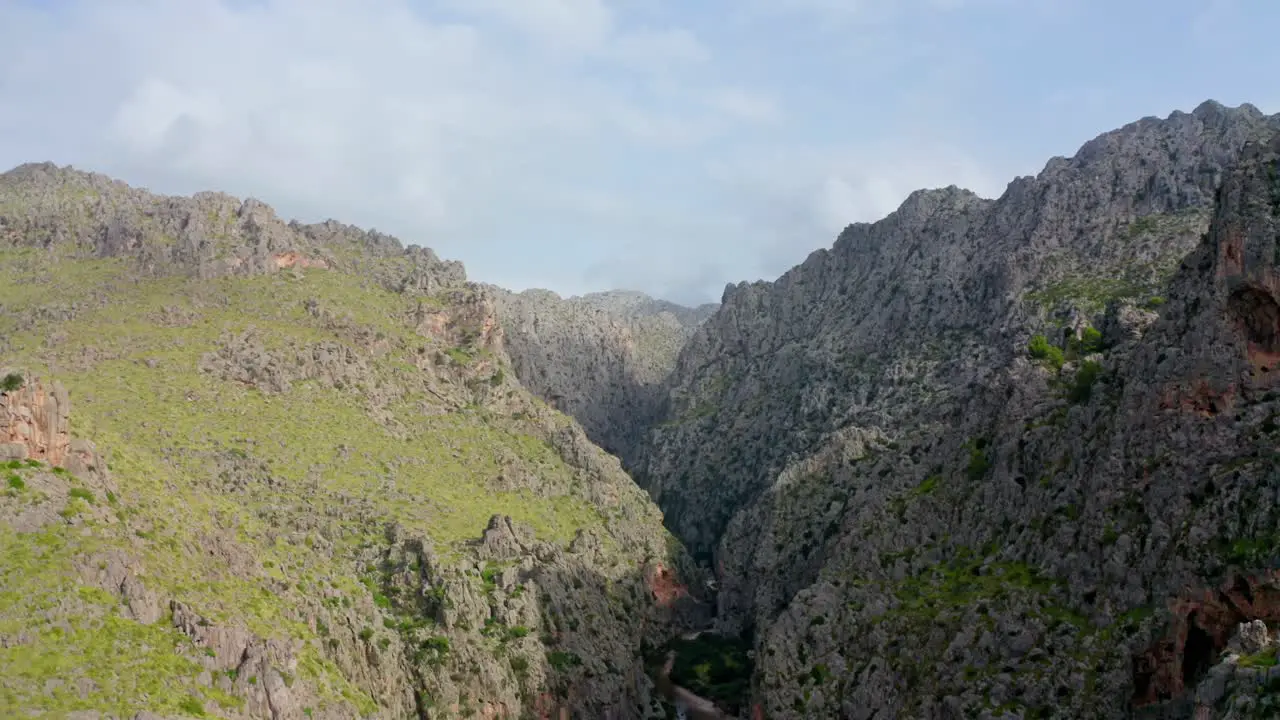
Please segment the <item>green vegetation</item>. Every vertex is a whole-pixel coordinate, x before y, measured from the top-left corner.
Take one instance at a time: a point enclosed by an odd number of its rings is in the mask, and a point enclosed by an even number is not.
[[[1081,334],[1079,341],[1079,350],[1080,354],[1085,355],[1101,352],[1105,347],[1103,337],[1100,331],[1092,327],[1085,327]]]
[[[1101,365],[1093,361],[1085,361],[1080,365],[1073,382],[1068,391],[1068,398],[1072,403],[1081,404],[1088,402],[1092,394],[1093,387],[1102,371]]]
[[[1221,538],[1213,540],[1213,547],[1223,562],[1229,565],[1246,569],[1252,569],[1272,566],[1277,554],[1277,547],[1280,540],[1280,532],[1262,532],[1254,536],[1229,540]]]
[[[1156,216],[1148,215],[1136,219],[1130,223],[1127,229],[1127,233],[1130,238],[1134,238],[1146,234],[1154,232],[1159,226]]]
[[[1270,191],[1271,211],[1274,216],[1280,217],[1280,171],[1277,167],[1280,163],[1272,162],[1267,169],[1268,178],[1270,185]],[[1278,243],[1276,252],[1280,255],[1280,243]]]
[[[990,467],[990,462],[986,452],[987,442],[984,438],[979,438],[966,444],[969,454],[969,459],[966,469],[966,475],[971,482],[978,482],[984,478]]]
[[[941,475],[934,474],[927,477],[912,491],[917,496],[930,495],[936,490],[941,480]]]
[[[1056,582],[1040,575],[1036,569],[1020,563],[990,562],[963,547],[951,561],[935,565],[894,584],[893,589],[899,605],[888,613],[887,618],[899,618],[913,622],[931,622],[943,613],[953,615],[1019,593],[1045,594],[1054,588]]]
[[[88,503],[92,504],[94,501],[94,496],[92,492],[84,488],[78,487],[72,487],[68,493],[69,497],[75,499],[81,499]]]
[[[1055,370],[1060,369],[1064,362],[1063,350],[1049,343],[1045,335],[1036,335],[1030,341],[1028,347],[1029,355],[1034,359],[1041,361],[1047,366]]]
[[[1268,668],[1277,666],[1280,662],[1275,648],[1268,648],[1258,653],[1247,655],[1242,655],[1237,662],[1240,667],[1259,668]]]
[[[549,665],[554,669],[561,672],[565,672],[575,667],[582,665],[582,658],[573,652],[555,650],[546,653],[546,657]]]
[[[77,584],[76,558],[91,555],[101,547],[96,539],[62,532],[56,526],[32,533],[18,533],[0,523],[0,606],[6,609],[0,620],[0,634],[11,637],[27,634],[29,641],[0,648],[0,716],[19,716],[34,708],[42,708],[59,717],[75,710],[94,709],[131,718],[139,698],[147,697],[156,712],[177,711],[190,697],[200,697],[231,709],[237,706],[237,700],[198,685],[199,665],[191,659],[195,648],[187,637],[163,623],[144,625],[120,616],[120,599],[97,588]],[[91,680],[93,690],[83,698],[76,690],[74,680],[81,677]],[[47,692],[45,683],[50,677],[64,680],[58,688]],[[78,614],[68,617],[59,614],[68,605],[78,608]]]
[[[1089,312],[1101,312],[1109,302],[1126,299],[1149,296],[1153,288],[1148,283],[1112,278],[1069,278],[1050,285],[1041,290],[1028,293],[1027,299],[1045,309],[1051,309],[1066,303],[1074,303]]]
[[[670,676],[672,682],[716,703],[735,715],[747,702],[753,665],[748,653],[751,648],[750,643],[743,640],[704,632],[695,639],[675,639],[651,656],[650,665],[660,664],[668,651],[675,651],[676,657]],[[826,679],[829,675],[823,666],[809,679]]]
[[[0,392],[12,392],[21,388],[24,384],[24,379],[20,374],[14,373],[9,373],[0,380]]]
[[[297,676],[321,695],[314,712],[342,703],[369,715],[377,706],[320,653],[317,643],[336,643],[322,614],[309,624],[297,613],[313,598],[332,608],[371,607],[394,615],[399,597],[392,586],[368,575],[368,548],[384,545],[389,524],[425,541],[444,562],[463,552],[496,513],[532,527],[540,540],[567,543],[580,528],[599,527],[624,511],[660,527],[660,514],[625,495],[607,510],[583,500],[582,479],[549,441],[565,420],[525,395],[505,394],[502,413],[478,403],[469,383],[502,385],[503,369],[481,349],[424,338],[408,325],[415,299],[385,290],[365,276],[318,270],[267,276],[200,279],[133,275],[121,261],[0,249],[0,332],[6,336],[6,361],[48,378],[52,366],[75,402],[75,432],[107,452],[116,488],[94,514],[95,492],[77,484],[68,489],[67,517],[78,515],[76,529],[62,522],[19,536],[0,526],[0,636],[31,638],[0,650],[0,717],[34,709],[56,717],[81,708],[130,718],[139,708],[165,715],[217,716],[240,701],[198,684],[200,651],[165,622],[145,626],[118,615],[118,596],[77,593],[77,560],[119,549],[146,567],[145,584],[164,602],[177,598],[212,623],[241,625],[260,637],[303,641]],[[363,364],[346,384],[296,379],[285,392],[269,392],[201,369],[201,359],[253,328],[265,351],[285,368],[321,343],[350,350]],[[430,626],[374,615],[357,635],[385,649],[392,639],[373,630],[390,621],[419,662],[441,666],[452,654],[447,636],[423,637]],[[541,490],[496,490],[492,479],[514,473],[538,476]],[[5,463],[10,495],[27,487],[19,471],[40,463]],[[94,692],[83,698],[73,690],[80,674],[93,681]],[[52,301],[76,309],[71,315],[36,312]],[[529,629],[505,628],[503,641],[524,639]],[[55,603],[57,597],[90,597],[91,604]],[[57,678],[64,689],[45,693],[45,682]],[[383,350],[369,353],[370,338],[379,338]]]
[[[205,717],[205,711],[201,701],[194,697],[189,696],[180,701],[177,709],[184,713],[198,717]]]

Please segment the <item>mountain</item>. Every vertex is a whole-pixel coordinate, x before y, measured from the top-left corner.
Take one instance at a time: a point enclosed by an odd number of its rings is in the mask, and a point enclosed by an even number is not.
[[[661,418],[665,393],[662,384],[673,370],[678,353],[695,330],[718,306],[711,304],[689,308],[628,291],[603,292],[565,299],[547,290],[531,290],[516,294],[492,287],[513,366],[521,384],[557,408],[577,418],[595,444],[631,463],[645,432]]]
[[[738,284],[683,348],[667,385],[669,410],[638,449],[634,475],[662,507],[669,528],[718,575],[718,628],[751,639],[757,661],[750,692],[768,718],[1155,717],[1273,717],[1280,706],[1275,650],[1254,638],[1249,656],[1233,636],[1242,622],[1280,620],[1274,546],[1279,526],[1280,244],[1279,116],[1207,102],[1190,113],[1144,119],[1087,142],[1073,158],[1052,158],[1038,176],[1016,179],[992,201],[954,187],[916,192],[883,221],[846,227],[830,250],[820,250],[776,281]]]
[[[705,622],[697,573],[643,491],[569,419],[530,394],[515,379],[492,291],[467,281],[462,266],[386,236],[335,223],[285,224],[265,204],[211,192],[183,198],[156,196],[99,175],[46,165],[26,165],[0,176],[0,457],[6,482],[0,495],[0,716],[101,718],[206,717],[242,718],[633,717],[662,714],[645,668],[645,651]]]
[[[955,187],[917,191],[883,221],[856,225],[775,281],[730,285],[718,306],[683,308],[625,291],[564,299],[544,290],[515,293],[468,281],[461,266],[383,235],[335,223],[282,223],[265,204],[214,193],[170,199],[68,168],[28,164],[0,177],[0,516],[0,715],[106,718],[674,717],[673,698],[714,717],[709,700],[740,719],[1265,718],[1280,716],[1280,556],[1280,117],[1206,101],[1192,112],[1142,120],[1102,135],[989,200]]]

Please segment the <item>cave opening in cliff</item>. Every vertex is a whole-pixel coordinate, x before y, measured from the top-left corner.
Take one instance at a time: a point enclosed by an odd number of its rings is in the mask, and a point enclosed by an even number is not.
[[[1280,353],[1280,305],[1270,293],[1257,287],[1247,287],[1238,290],[1232,294],[1229,303],[1229,309],[1243,331],[1249,343],[1265,353]]]
[[[1187,619],[1187,633],[1183,648],[1182,665],[1183,687],[1193,687],[1198,680],[1205,675],[1214,662],[1216,651],[1212,637],[1198,623],[1197,615],[1194,611]]]

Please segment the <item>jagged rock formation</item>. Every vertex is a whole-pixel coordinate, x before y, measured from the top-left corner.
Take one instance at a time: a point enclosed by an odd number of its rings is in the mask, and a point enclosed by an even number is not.
[[[1126,717],[1131,708],[1174,717],[1239,622],[1272,618],[1257,575],[1273,562],[1280,466],[1276,450],[1280,203],[1275,136],[1280,118],[1208,102],[1189,114],[1145,119],[1090,141],[1071,159],[1052,159],[1037,178],[1019,178],[994,202],[955,188],[917,192],[882,222],[849,226],[835,244],[773,282],[729,286],[720,309],[689,340],[668,383],[671,410],[641,450],[638,477],[665,510],[668,525],[718,571],[721,629],[754,636],[757,661],[752,695],[768,718]],[[1196,612],[1202,592],[1220,585],[1244,587],[1230,611]],[[1219,717],[1215,699],[1196,718]]]
[[[337,224],[284,224],[265,204],[208,193],[185,199],[156,196],[101,176],[32,164],[0,176],[0,449],[0,715],[132,719],[182,716],[244,718],[648,717],[663,713],[643,666],[643,649],[704,623],[710,611],[699,577],[646,495],[569,419],[537,400],[515,380],[492,290],[466,282],[461,266],[384,236]]]
[[[522,384],[557,408],[577,418],[593,441],[630,465],[645,431],[660,419],[665,398],[662,384],[672,370],[678,353],[693,332],[716,308],[715,304],[688,308],[633,292],[613,291],[563,299],[548,290],[532,290],[516,294],[494,288],[513,366]]]

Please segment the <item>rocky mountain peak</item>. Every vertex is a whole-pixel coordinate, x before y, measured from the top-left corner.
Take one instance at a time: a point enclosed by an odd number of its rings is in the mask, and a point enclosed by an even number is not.
[[[1269,502],[1241,526],[1217,513],[1252,487],[1274,485],[1274,458],[1264,449],[1279,396],[1268,389],[1279,313],[1273,307],[1276,232],[1268,165],[1280,118],[1209,103],[1190,113],[1145,119],[1101,135],[990,201],[954,188],[917,192],[884,221],[848,226],[830,251],[818,251],[774,282],[732,285],[721,308],[689,339],[667,383],[670,410],[646,439],[637,476],[665,511],[668,526],[717,571],[720,628],[750,635],[763,662],[755,680],[769,717],[962,716],[981,712],[983,695],[1029,718],[1066,710],[1072,717],[1125,717],[1129,699],[1158,686],[1152,708],[1179,701],[1223,655],[1238,623],[1269,616],[1243,601],[1206,606],[1192,596],[1169,612],[1161,600],[1185,586],[1209,589],[1232,584],[1227,567],[1259,567],[1260,555],[1222,550],[1269,536],[1275,507]],[[1065,695],[1051,684],[1072,676],[1079,661],[1090,665],[1091,688]],[[1220,690],[1198,711],[1211,718],[1235,699]],[[1030,658],[1051,664],[1043,683],[1030,676]],[[1153,637],[1172,637],[1143,659],[1135,661]],[[1174,436],[1201,449],[1190,456],[1170,445]],[[1231,488],[1205,478],[1236,472]],[[922,646],[948,660],[919,662]],[[821,673],[823,685],[786,680]],[[1229,683],[1236,664],[1214,670]]]

